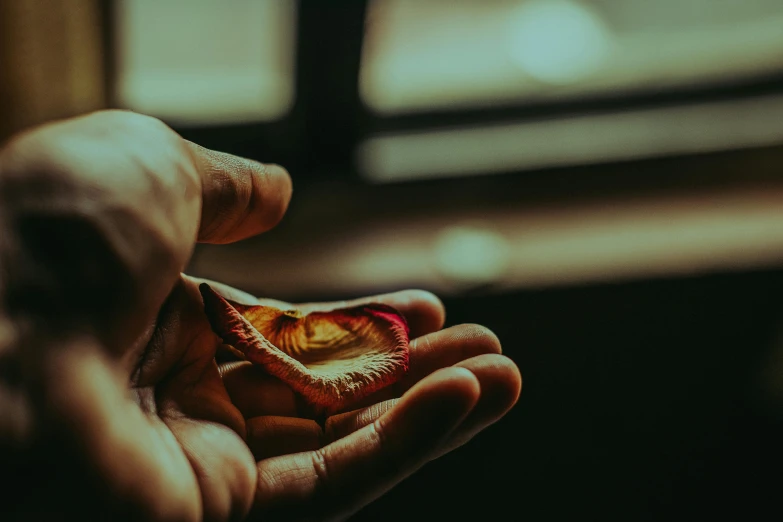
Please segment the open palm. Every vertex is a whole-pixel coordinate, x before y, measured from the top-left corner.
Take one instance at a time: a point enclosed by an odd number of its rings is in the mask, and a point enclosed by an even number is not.
[[[221,345],[205,316],[196,280],[180,274],[196,240],[225,244],[269,229],[281,218],[290,196],[290,181],[284,170],[209,151],[184,141],[156,120],[114,110],[54,125],[21,137],[2,151],[3,169],[4,205],[14,209],[11,227],[28,265],[9,263],[21,275],[6,286],[8,314],[14,324],[34,324],[41,328],[20,328],[15,353],[27,371],[30,415],[36,419],[24,457],[47,455],[50,473],[20,482],[19,495],[12,503],[21,519],[54,513],[168,520],[259,518],[266,520],[343,519],[431,460],[456,447],[499,418],[515,403],[522,383],[514,363],[500,355],[499,341],[483,327],[464,325],[442,330],[445,312],[437,298],[423,291],[407,291],[367,299],[400,309],[411,326],[411,370],[404,380],[367,398],[357,411],[339,413],[318,425],[289,387],[244,362],[218,364],[215,357]],[[29,265],[56,276],[49,300],[75,303],[53,317],[51,307],[20,299],[41,274],[27,273]],[[41,244],[29,231],[29,219],[60,224],[64,215],[69,225],[59,230],[72,241]],[[81,251],[69,273],[53,264],[63,246]],[[212,282],[213,288],[236,301],[255,305],[261,300]],[[44,183],[56,182],[61,189],[47,201],[39,192]],[[75,266],[92,260],[90,272]]]

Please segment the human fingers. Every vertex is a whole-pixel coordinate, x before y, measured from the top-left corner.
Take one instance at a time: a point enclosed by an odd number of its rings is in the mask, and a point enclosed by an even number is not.
[[[208,243],[229,243],[253,236],[272,228],[281,220],[288,206],[292,192],[292,184],[288,171],[277,165],[263,163],[208,149],[191,142],[186,142],[199,172],[202,185],[202,210],[198,241]]]
[[[394,398],[343,413],[337,414],[327,418],[324,428],[324,441],[330,443],[342,438],[374,422],[392,409],[400,402],[401,398]]]
[[[385,492],[428,462],[451,432],[457,427],[476,405],[480,392],[478,380],[471,372],[463,368],[448,368],[435,373],[411,389],[395,407],[376,421],[344,438],[317,450],[266,459],[258,463],[258,486],[252,516],[262,519],[296,519],[314,516],[321,520],[344,519]]]
[[[480,385],[481,393],[477,404],[470,414],[452,434],[436,456],[440,456],[464,444],[478,433],[504,416],[518,400],[522,385],[521,375],[516,365],[509,358],[496,354],[485,354],[459,362],[456,366],[467,369],[477,377]],[[330,417],[326,422],[324,432],[325,441],[330,442],[346,436],[375,421],[398,404],[401,399],[392,399]]]
[[[491,330],[483,326],[474,324],[462,324],[428,334],[413,340],[410,344],[410,370],[400,381],[371,395],[352,405],[352,409],[367,406],[400,396],[422,379],[439,369],[451,366],[473,357],[485,354],[500,354],[502,351],[499,339]]]
[[[323,446],[323,430],[314,420],[290,417],[272,416],[261,416],[247,420],[247,444],[257,461],[282,455],[317,450]]]
[[[396,398],[329,417],[323,429],[314,421],[308,419],[268,416],[248,420],[247,442],[257,459],[317,449],[323,444],[334,442],[376,421],[399,403],[401,399]],[[440,456],[466,443],[478,433],[504,416],[518,400],[522,385],[521,375],[516,365],[509,358],[495,354],[485,354],[461,361],[455,365],[467,369],[478,378],[481,391],[479,400],[469,415],[449,438],[436,456]]]
[[[238,361],[221,365],[221,371],[223,382],[232,402],[246,419],[262,416],[274,416],[295,417],[302,416],[305,412],[300,398],[290,387],[278,379],[267,374],[262,368],[258,367],[247,361]]]
[[[517,402],[521,393],[523,382],[520,370],[514,362],[507,357],[495,354],[486,354],[457,363],[455,366],[467,369],[477,377],[481,386],[481,395],[479,403],[433,458],[437,458],[465,444],[476,435],[505,416]]]
[[[455,326],[414,339],[410,344],[409,373],[398,382],[371,395],[351,406],[352,410],[367,406],[400,396],[422,379],[436,370],[450,366],[469,358],[484,354],[501,353],[500,344],[496,336],[487,328],[477,325],[468,324]],[[233,402],[246,418],[265,415],[288,416],[308,416],[309,413],[298,396],[286,385],[277,379],[266,374],[259,368],[245,362],[223,367],[224,383]]]

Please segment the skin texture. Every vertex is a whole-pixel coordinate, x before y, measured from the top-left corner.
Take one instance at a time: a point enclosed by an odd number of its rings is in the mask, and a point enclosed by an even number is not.
[[[410,372],[403,380],[366,398],[356,411],[340,412],[318,425],[291,388],[245,363],[218,364],[214,356],[221,346],[204,313],[197,280],[181,274],[196,242],[229,243],[264,232],[281,220],[292,194],[291,180],[284,169],[214,152],[185,141],[158,120],[124,111],[105,111],[35,129],[14,138],[0,150],[0,284],[3,294],[0,329],[0,477],[5,485],[0,502],[3,520],[113,519],[176,520],[343,520],[433,459],[461,445],[506,413],[518,399],[522,380],[514,363],[500,354],[500,344],[490,330],[471,324],[442,329],[445,313],[439,300],[429,293],[411,290],[339,304],[302,304],[306,310],[378,301],[401,310],[411,328]],[[224,297],[250,305],[270,302],[209,281]]]

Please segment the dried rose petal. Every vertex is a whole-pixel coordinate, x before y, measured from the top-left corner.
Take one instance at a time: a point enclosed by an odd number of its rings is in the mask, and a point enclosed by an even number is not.
[[[372,304],[304,314],[296,310],[286,310],[265,306],[246,306],[226,300],[205,284],[199,286],[204,300],[206,313],[216,333],[242,353],[247,360],[263,367],[266,371],[289,385],[311,405],[328,412],[337,411],[380,389],[397,381],[408,370],[408,349],[409,331],[405,320],[399,312],[386,305]]]

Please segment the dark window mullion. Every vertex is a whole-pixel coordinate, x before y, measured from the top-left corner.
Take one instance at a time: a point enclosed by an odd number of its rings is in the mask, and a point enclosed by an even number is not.
[[[295,117],[301,129],[302,149],[307,151],[307,157],[298,162],[301,168],[307,171],[306,176],[328,174],[332,178],[351,179],[352,173],[354,147],[359,136],[362,116],[362,107],[359,97],[358,82],[367,0],[343,0],[339,2],[324,2],[320,0],[301,0],[299,6]]]

